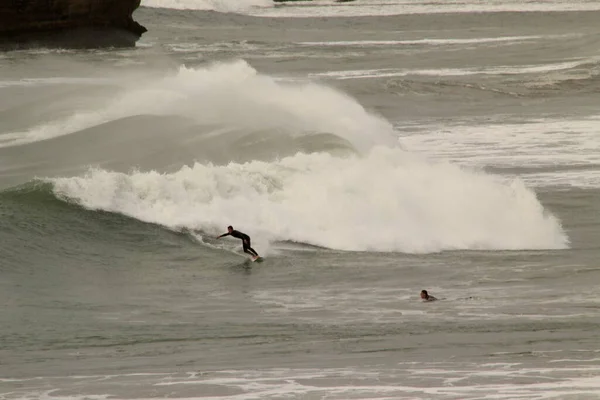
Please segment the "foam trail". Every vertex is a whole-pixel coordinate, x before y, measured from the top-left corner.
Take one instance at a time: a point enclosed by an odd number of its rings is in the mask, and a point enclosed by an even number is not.
[[[273,4],[272,0],[143,0],[141,5],[146,7],[178,9],[199,10],[209,10],[223,12],[241,12],[249,10],[256,7],[272,7]]]
[[[570,35],[549,35],[547,36],[517,36],[473,38],[465,39],[426,39],[404,40],[366,40],[344,41],[307,42],[301,42],[300,45],[315,46],[379,46],[402,45],[430,45],[435,46],[465,44],[481,44],[503,42],[517,42],[526,41],[544,38],[563,37],[567,37]]]
[[[74,200],[86,208],[112,211],[173,228],[200,229],[210,234],[220,233],[229,223],[265,240],[289,240],[344,250],[424,253],[452,249],[560,249],[568,246],[568,240],[557,219],[545,211],[533,192],[517,180],[507,182],[483,173],[470,172],[446,163],[430,163],[397,149],[376,147],[364,157],[337,158],[325,153],[301,154],[272,163],[258,162],[217,166],[196,164],[172,174],[145,172],[124,174],[101,170],[93,170],[83,177],[53,179],[55,193],[60,197]]]
[[[298,2],[288,2],[282,7],[277,7],[248,10],[252,14],[263,17],[285,17],[292,18],[315,17],[347,17],[399,15],[448,13],[516,12],[592,11],[600,9],[600,5],[597,1],[583,0],[554,0],[534,1],[512,0],[491,0],[487,1],[477,0],[445,1],[415,0],[364,0],[338,3],[333,0],[311,0]]]
[[[248,131],[275,130],[292,135],[300,135],[310,133],[330,133],[348,140],[359,150],[366,150],[376,144],[394,145],[395,141],[392,125],[387,121],[369,113],[355,100],[343,93],[323,85],[312,83],[287,82],[260,74],[243,60],[226,63],[219,63],[203,68],[189,68],[183,67],[159,80],[154,77],[139,80],[130,86],[123,87],[122,95],[105,99],[106,105],[87,110],[81,110],[69,117],[32,128],[24,132],[6,132],[5,141],[0,143],[0,147],[15,146],[65,135],[106,122],[136,115],[175,115],[195,120],[199,123],[231,128],[240,128]]]
[[[51,77],[47,78],[28,78],[15,81],[0,81],[0,88],[7,87],[21,86],[28,87],[46,85],[57,85],[80,84],[96,85],[97,84],[110,84],[114,82],[110,79],[88,78],[64,77]]]
[[[389,68],[383,69],[357,70],[331,71],[311,74],[312,77],[325,77],[339,79],[355,79],[374,78],[393,77],[416,76],[458,76],[481,75],[514,75],[546,73],[574,69],[589,64],[594,64],[599,61],[595,56],[591,58],[581,59],[574,61],[547,64],[515,66],[499,66],[483,68],[453,68],[431,69],[393,69]]]

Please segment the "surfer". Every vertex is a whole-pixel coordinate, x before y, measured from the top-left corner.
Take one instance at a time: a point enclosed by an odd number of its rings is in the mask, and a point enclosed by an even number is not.
[[[422,290],[420,294],[421,299],[423,299],[423,301],[428,301],[426,302],[438,300],[435,297],[428,294],[427,290]]]
[[[243,244],[243,251],[251,255],[255,259],[260,257],[255,250],[251,246],[251,241],[250,237],[246,234],[236,230],[234,230],[232,226],[228,226],[228,232],[221,235],[216,238],[218,239],[229,235],[236,238],[241,239]]]

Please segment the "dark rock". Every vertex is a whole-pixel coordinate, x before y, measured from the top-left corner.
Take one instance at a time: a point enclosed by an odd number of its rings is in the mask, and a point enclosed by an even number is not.
[[[42,46],[47,47],[82,48],[109,47],[123,47],[134,46],[136,42],[147,29],[132,19],[132,14],[140,6],[140,0],[0,0],[0,46],[5,49]]]

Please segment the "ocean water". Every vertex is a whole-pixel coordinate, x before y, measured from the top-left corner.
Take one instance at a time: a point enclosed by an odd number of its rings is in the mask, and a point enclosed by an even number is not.
[[[41,49],[0,53],[0,400],[223,399],[594,399],[600,398],[600,138],[600,24],[600,2],[587,0],[491,1],[356,0],[342,4],[327,0],[274,4],[266,0],[143,0],[134,17],[149,29],[134,49],[74,50]],[[230,225],[249,234],[264,263],[250,263],[235,238],[215,239]],[[439,301],[421,302],[420,290],[427,289]]]

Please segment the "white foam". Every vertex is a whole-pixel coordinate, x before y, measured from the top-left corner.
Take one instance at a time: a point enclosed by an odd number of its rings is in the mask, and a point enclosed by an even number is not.
[[[141,6],[157,8],[162,8],[196,10],[209,10],[221,12],[242,12],[251,10],[252,8],[261,7],[273,7],[273,0],[143,0]]]
[[[544,38],[563,37],[566,35],[551,35],[549,36],[518,36],[496,37],[475,38],[461,39],[427,39],[405,40],[369,40],[347,41],[304,42],[298,44],[309,46],[382,46],[405,45],[431,45],[435,46],[446,45],[471,44],[479,44],[503,42],[520,42]]]
[[[522,174],[522,179],[532,186],[541,187],[553,187],[559,189],[567,190],[572,188],[591,189],[595,189],[600,187],[600,169],[594,170],[563,171],[557,172],[535,173]],[[599,166],[595,166],[595,168],[599,168]]]
[[[415,14],[500,12],[530,12],[585,11],[600,10],[600,5],[597,1],[575,0],[556,0],[534,1],[510,0],[492,0],[488,1],[474,0],[451,0],[445,1],[413,0],[365,0],[343,3],[338,3],[331,0],[314,0],[310,1],[289,2],[280,7],[258,10],[249,10],[249,14],[265,17],[341,17],[364,16],[406,15]]]
[[[179,115],[206,124],[225,127],[242,128],[250,131],[274,129],[295,134],[325,132],[344,137],[360,149],[369,149],[374,143],[392,145],[395,141],[391,124],[383,119],[367,112],[358,102],[341,92],[320,84],[285,81],[259,74],[244,60],[225,63],[218,63],[202,68],[182,68],[161,78],[155,76],[137,79],[131,84],[124,84],[120,95],[94,100],[104,104],[92,108],[79,110],[68,117],[43,124],[22,132],[7,132],[5,137],[10,139],[0,143],[0,147],[15,146],[65,135],[106,122],[134,115]]]
[[[451,164],[426,162],[400,150],[376,147],[364,157],[337,158],[327,154],[298,155],[270,163],[256,161],[244,164],[232,163],[226,166],[196,164],[172,174],[149,172],[119,173],[95,169],[82,177],[53,179],[55,193],[75,200],[85,207],[122,213],[138,219],[175,228],[186,227],[216,234],[230,224],[266,240],[288,240],[345,250],[421,252],[433,252],[448,249],[555,249],[568,247],[568,240],[557,219],[545,211],[533,192],[517,180],[505,182],[487,174],[465,171]]]
[[[576,119],[547,119],[533,120],[517,123],[505,122],[479,125],[469,121],[464,123],[421,126],[420,132],[401,137],[401,144],[411,151],[425,154],[432,159],[445,160],[462,165],[479,168],[492,166],[496,167],[521,169],[528,168],[533,170],[520,173],[520,177],[530,185],[540,186],[595,188],[600,187],[600,143],[597,139],[600,116]]]
[[[11,81],[0,81],[0,88],[4,87],[25,86],[57,85],[73,84],[82,85],[80,84],[96,85],[112,83],[111,79],[93,78],[59,77],[51,77],[47,78],[28,78]]]
[[[585,64],[598,62],[598,58],[587,58],[564,62],[535,65],[501,66],[497,66],[472,68],[450,68],[428,69],[397,69],[393,68],[358,70],[351,70],[331,71],[311,74],[308,76],[317,77],[335,78],[339,80],[350,79],[381,78],[412,76],[458,76],[481,75],[514,75],[546,73],[573,69]]]
[[[600,381],[597,377],[600,370],[597,365],[580,365],[565,367],[557,365],[552,368],[532,368],[522,363],[507,362],[501,363],[428,362],[399,362],[392,367],[368,365],[354,368],[290,368],[246,369],[164,374],[160,376],[139,376],[134,379],[129,375],[96,376],[74,382],[67,377],[40,378],[44,385],[42,390],[38,381],[35,387],[21,387],[7,394],[8,398],[16,400],[37,399],[49,400],[120,399],[131,398],[133,392],[136,399],[141,400],[159,396],[186,400],[201,399],[205,400],[242,399],[320,398],[337,399],[359,398],[364,399],[491,399],[532,399],[595,398],[600,394]],[[140,387],[151,389],[155,396],[147,397],[146,391],[136,395],[135,389]],[[77,393],[68,396],[64,391]]]
[[[141,5],[145,7],[187,10],[195,10],[239,13],[263,17],[281,17],[285,18],[370,16],[403,15],[408,14],[457,13],[500,12],[512,11],[523,12],[574,11],[585,11],[600,10],[600,4],[594,1],[576,0],[548,0],[541,2],[525,2],[517,0],[501,0],[483,2],[478,0],[432,2],[428,0],[363,0],[344,3],[340,3],[330,0],[295,1],[276,5],[272,0],[142,0]]]

